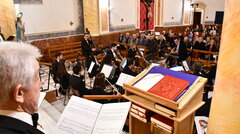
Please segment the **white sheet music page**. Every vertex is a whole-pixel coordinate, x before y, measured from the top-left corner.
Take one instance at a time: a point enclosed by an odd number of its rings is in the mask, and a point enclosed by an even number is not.
[[[102,67],[101,73],[104,73],[106,78],[108,78],[113,68],[114,67],[104,64],[103,69]]]
[[[121,103],[113,103],[105,104],[103,105],[100,113],[94,128],[93,133],[94,134],[119,134],[121,133],[125,122],[128,114],[128,112],[130,108],[131,102],[123,102]]]
[[[164,77],[164,75],[157,73],[150,73],[152,74],[148,74],[143,78],[135,84],[133,86],[142,90],[147,91],[152,87],[159,81]]]
[[[133,79],[134,77],[130,75],[123,73],[121,73],[119,77],[117,82],[115,83],[118,84],[116,85],[123,86],[123,83],[126,83]]]
[[[91,62],[90,66],[88,70],[89,73],[91,73],[93,68],[95,64],[94,62]]]
[[[91,134],[96,120],[98,116],[100,110],[102,106],[103,105],[89,100],[84,99],[74,96],[72,96],[70,100],[64,110],[60,118],[57,123],[56,127],[53,133],[56,134]]]

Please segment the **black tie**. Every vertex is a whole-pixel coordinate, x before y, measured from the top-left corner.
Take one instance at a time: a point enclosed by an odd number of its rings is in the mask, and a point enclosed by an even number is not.
[[[32,116],[33,125],[36,129],[37,125],[37,124],[39,117],[38,113],[36,113],[32,114]]]

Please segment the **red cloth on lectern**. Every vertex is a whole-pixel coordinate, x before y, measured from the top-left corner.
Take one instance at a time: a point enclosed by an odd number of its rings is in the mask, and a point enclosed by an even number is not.
[[[147,9],[144,3],[142,2],[140,2],[140,31],[146,31],[146,21],[147,13]],[[149,19],[148,30],[154,30],[154,2],[152,2],[151,5],[152,17]]]

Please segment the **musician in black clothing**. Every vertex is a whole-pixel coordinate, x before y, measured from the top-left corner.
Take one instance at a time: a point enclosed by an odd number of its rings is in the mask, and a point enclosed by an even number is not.
[[[93,47],[93,43],[91,39],[90,41],[90,36],[87,32],[86,34],[85,32],[84,37],[82,40],[82,53],[85,58],[85,66],[88,66],[89,64],[89,58],[93,50],[94,52],[95,48]]]
[[[132,58],[128,58],[127,60],[127,64],[124,68],[122,72],[126,74],[128,74],[134,76],[138,75],[138,73],[133,71],[133,70],[135,66],[135,60]]]
[[[58,64],[61,59],[63,59],[63,54],[60,52],[56,52],[55,55],[56,59],[57,60],[53,61],[51,68],[51,72],[53,79],[55,83],[59,83],[59,80],[57,78],[57,72]]]
[[[73,90],[77,90],[78,92],[77,96],[78,94],[81,98],[84,95],[89,95],[91,94],[91,90],[86,89],[85,84],[84,77],[85,76],[81,75],[81,66],[77,65],[76,64],[73,68],[73,72],[74,74],[69,77],[69,83],[71,87]]]

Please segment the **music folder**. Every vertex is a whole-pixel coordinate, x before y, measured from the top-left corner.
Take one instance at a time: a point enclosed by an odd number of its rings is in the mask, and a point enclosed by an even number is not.
[[[101,72],[102,73],[104,73],[106,78],[112,79],[114,76],[116,67],[114,66],[109,65],[105,64],[104,64],[102,69]]]

